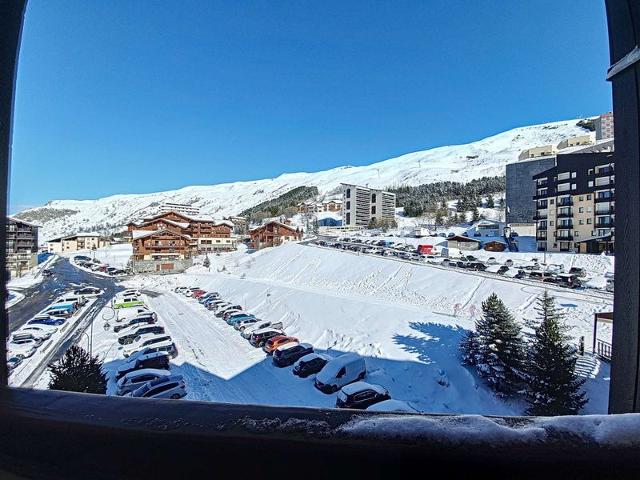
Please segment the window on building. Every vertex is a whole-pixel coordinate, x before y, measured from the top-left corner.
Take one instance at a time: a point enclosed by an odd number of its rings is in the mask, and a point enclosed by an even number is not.
[[[571,190],[575,190],[577,189],[577,185],[575,184],[571,184]]]
[[[572,172],[571,174],[571,178],[576,178],[577,175],[576,172]]]
[[[594,186],[594,182],[592,181],[588,181],[588,187],[592,187]]]
[[[588,171],[588,175],[593,175],[594,173],[594,169],[589,169]]]
[[[549,202],[549,204],[553,205],[554,203],[554,199],[550,199]]]
[[[351,215],[352,214],[348,213],[346,215],[346,223],[349,224],[351,223],[350,217]]]
[[[584,196],[579,196],[579,201],[584,201]]]
[[[579,207],[579,213],[584,213],[584,207]]]
[[[592,224],[592,220],[591,218],[587,218],[587,224]]]
[[[346,204],[346,209],[350,209],[351,207],[350,201],[347,201]]]
[[[371,202],[375,203],[376,201],[376,199],[377,197],[375,193],[371,195]]]
[[[574,237],[579,237],[579,231],[574,231]]]
[[[584,224],[584,220],[580,219],[579,221],[579,225],[583,225]]]
[[[592,199],[592,195],[590,194],[587,195],[587,200],[591,200]]]
[[[587,213],[591,213],[592,211],[592,207],[587,207]]]
[[[348,188],[346,190],[346,198],[350,198],[351,194],[351,190],[352,189]]]
[[[371,207],[371,214],[374,215],[376,214],[376,207],[375,205]]]
[[[554,226],[554,221],[550,220],[552,221],[549,221],[549,225],[552,226]]]

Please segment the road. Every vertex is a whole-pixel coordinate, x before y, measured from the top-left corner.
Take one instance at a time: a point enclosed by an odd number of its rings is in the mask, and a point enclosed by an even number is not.
[[[50,269],[55,273],[38,284],[20,291],[26,296],[23,300],[9,309],[8,314],[10,331],[16,330],[65,292],[83,285],[90,285],[101,289],[105,292],[100,296],[88,311],[83,314],[74,330],[44,359],[22,385],[24,387],[31,387],[43,373],[49,363],[57,361],[71,345],[79,341],[85,330],[90,326],[97,315],[116,292],[123,289],[115,283],[115,279],[89,273],[75,267],[65,258],[60,258]]]

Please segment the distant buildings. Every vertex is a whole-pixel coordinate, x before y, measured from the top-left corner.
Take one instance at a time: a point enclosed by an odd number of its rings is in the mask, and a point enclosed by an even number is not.
[[[584,152],[557,156],[557,164],[533,177],[534,189],[533,203],[535,210],[537,248],[541,251],[574,251],[585,253],[613,252],[615,239],[615,166],[612,152]]]
[[[159,214],[171,212],[174,212],[186,215],[191,216],[197,217],[200,213],[199,208],[186,204],[182,204],[166,202],[159,206],[158,211]]]
[[[12,277],[20,276],[37,264],[38,240],[38,225],[12,217],[7,217],[6,228],[6,268],[11,278]]]
[[[395,220],[396,196],[395,194],[381,190],[349,184],[342,184],[343,197],[342,204],[342,225],[345,227],[366,227],[375,225],[392,224]]]
[[[261,226],[253,229],[249,233],[251,240],[251,247],[257,249],[278,246],[287,242],[301,240],[303,236],[303,232],[299,229],[277,221],[270,221]]]
[[[209,218],[196,218],[176,212],[170,211],[147,218],[139,222],[131,222],[127,227],[133,246],[133,260],[181,260],[190,258],[192,254],[234,250],[236,246],[236,238],[232,236],[233,223],[225,220],[219,221]]]
[[[614,120],[612,111],[599,116],[595,121],[596,140],[609,139],[614,139]]]
[[[298,204],[298,209],[299,213],[310,213],[333,212],[340,212],[342,208],[342,201],[340,200],[333,199],[320,202],[309,201]]]
[[[111,243],[105,238],[97,233],[79,233],[77,234],[55,238],[47,241],[46,245],[48,253],[55,253],[72,252],[82,250],[90,250],[104,247],[109,245]]]

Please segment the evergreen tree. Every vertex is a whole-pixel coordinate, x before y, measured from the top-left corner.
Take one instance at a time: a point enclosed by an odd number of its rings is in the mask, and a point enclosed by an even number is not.
[[[440,210],[439,209],[436,213],[434,221],[436,226],[441,225],[442,225],[443,221],[443,218]]]
[[[106,377],[102,372],[102,364],[97,357],[92,357],[84,349],[76,345],[72,345],[65,353],[63,357],[56,363],[49,366],[51,377],[49,383],[49,389],[89,393],[104,394],[106,391]]]
[[[528,358],[527,379],[528,386],[527,399],[529,406],[527,413],[533,415],[561,415],[576,414],[587,402],[586,395],[580,390],[585,380],[576,378],[575,371],[577,356],[575,349],[568,342],[569,338],[566,334],[566,328],[563,322],[561,312],[557,309],[554,298],[545,290],[544,294],[538,301],[538,322],[534,331],[533,340]]]
[[[489,195],[487,199],[487,208],[495,208],[495,204],[494,200],[493,195]]]
[[[477,366],[479,374],[488,382],[493,389],[502,394],[507,395],[515,393],[519,388],[522,382],[524,357],[523,343],[521,329],[514,317],[497,295],[493,293],[482,305],[483,314],[482,318],[476,321],[476,332],[467,336],[461,343],[464,363]]]
[[[477,206],[474,205],[473,209],[472,210],[472,220],[475,222],[479,220],[480,219],[480,215]]]
[[[203,266],[208,269],[210,266],[210,260],[208,256],[208,254],[207,253],[203,262]]]

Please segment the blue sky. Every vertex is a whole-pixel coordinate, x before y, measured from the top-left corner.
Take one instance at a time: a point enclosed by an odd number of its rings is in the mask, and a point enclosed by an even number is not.
[[[117,193],[142,193],[182,187],[270,177],[293,171],[317,171],[341,165],[363,165],[413,151],[446,144],[465,143],[518,126],[597,114],[611,109],[610,86],[604,79],[608,61],[606,22],[603,1],[561,0],[281,1],[58,1],[30,0],[26,16],[18,74],[10,199],[13,212],[51,200],[96,198]]]

